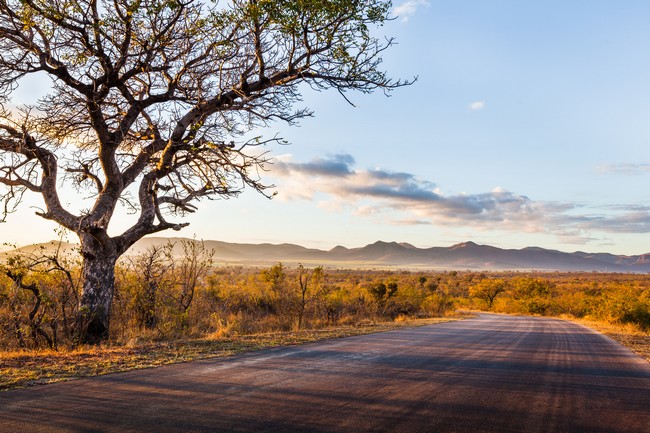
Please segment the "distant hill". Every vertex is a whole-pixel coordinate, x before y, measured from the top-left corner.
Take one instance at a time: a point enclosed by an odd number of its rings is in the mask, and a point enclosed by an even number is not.
[[[74,243],[55,241],[50,241],[43,243],[28,245],[5,251],[0,252],[0,259],[3,259],[9,256],[17,254],[21,254],[43,256],[53,256],[57,254],[57,250],[60,255],[69,256],[75,256],[78,252],[79,245]]]
[[[439,269],[517,270],[624,272],[642,273],[650,272],[650,253],[636,256],[617,255],[606,253],[587,253],[581,251],[570,253],[536,247],[529,247],[521,249],[505,249],[468,242],[461,243],[447,247],[418,248],[408,243],[386,242],[380,241],[358,248],[335,247],[330,250],[309,249],[295,244],[255,244],[233,243],[211,240],[205,240],[205,246],[215,252],[214,258],[219,263],[265,266],[277,262],[356,268],[373,267],[397,267]],[[171,242],[175,244],[174,255],[182,254],[181,242],[184,238],[147,237],[141,240],[132,247],[127,254],[140,254],[155,245]],[[0,254],[5,256],[16,252],[45,251],[50,254],[56,249],[57,241],[25,247]],[[69,253],[74,253],[78,245],[65,243],[62,249]]]

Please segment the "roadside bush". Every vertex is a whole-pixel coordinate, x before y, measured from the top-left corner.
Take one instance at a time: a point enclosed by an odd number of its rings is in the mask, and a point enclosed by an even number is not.
[[[650,330],[650,306],[646,303],[637,303],[628,311],[627,311],[621,316],[620,321],[622,323],[631,323],[636,325],[640,328],[646,331]]]
[[[425,298],[422,304],[422,309],[428,316],[435,317],[443,317],[455,309],[455,304],[454,299],[448,295],[441,293],[432,293]]]

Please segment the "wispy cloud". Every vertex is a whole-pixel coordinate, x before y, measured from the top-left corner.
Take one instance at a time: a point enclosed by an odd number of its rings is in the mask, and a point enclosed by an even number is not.
[[[650,232],[650,207],[630,205],[632,206],[611,206],[604,211],[607,213],[595,213],[586,215],[574,216],[573,219],[576,225],[586,230],[598,230],[617,233],[646,233]]]
[[[416,14],[418,10],[422,7],[428,7],[430,4],[428,0],[407,0],[397,6],[393,7],[393,14],[397,16],[403,22],[408,22],[411,17]]]
[[[352,174],[350,167],[356,162],[351,155],[334,155],[327,158],[318,158],[306,163],[290,163],[282,161],[285,159],[290,159],[290,156],[286,155],[280,158],[274,168],[275,173],[284,174],[288,172],[293,171],[308,173],[315,176],[346,176]]]
[[[305,163],[295,162],[287,155],[277,161],[272,172],[280,181],[280,200],[309,200],[317,202],[320,207],[333,210],[351,209],[354,214],[363,217],[382,217],[386,223],[409,225],[433,224],[441,226],[466,227],[475,230],[503,230],[515,232],[542,233],[553,233],[559,237],[577,242],[590,240],[593,232],[626,233],[646,233],[650,231],[650,207],[621,205],[604,208],[590,208],[584,204],[554,201],[535,201],[526,196],[497,187],[488,192],[444,194],[435,183],[405,172],[396,172],[379,168],[370,170],[355,168],[355,160],[351,155],[341,154],[313,160]]]
[[[633,175],[638,175],[650,172],[650,163],[620,163],[618,164],[610,164],[602,165],[597,167],[597,171],[602,174],[610,174]]]
[[[528,220],[540,219],[546,207],[539,203],[535,203],[526,197],[498,188],[486,193],[446,195],[441,192],[433,182],[419,179],[412,174],[381,169],[367,170],[358,170],[353,167],[354,159],[348,155],[337,155],[327,158],[319,158],[307,163],[295,163],[285,159],[276,163],[274,173],[283,179],[283,187],[279,195],[285,199],[316,199],[317,195],[324,194],[328,200],[333,200],[341,204],[358,208],[361,214],[377,214],[388,210],[406,215],[405,224],[427,221],[438,224],[448,224],[471,223],[478,226],[488,226],[496,222],[525,228]],[[346,166],[331,169],[338,164]],[[526,230],[536,230],[529,226]]]
[[[479,111],[484,109],[486,105],[486,102],[483,100],[479,100],[481,101],[475,101],[470,103],[468,107],[470,111]]]

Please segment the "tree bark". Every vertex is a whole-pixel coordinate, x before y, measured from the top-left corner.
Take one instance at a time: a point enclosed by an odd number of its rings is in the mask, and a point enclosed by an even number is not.
[[[79,343],[84,344],[98,344],[108,339],[109,335],[110,312],[115,288],[114,279],[117,256],[100,249],[93,254],[85,253],[83,257],[83,290],[80,302],[79,317],[78,321]]]
[[[158,289],[158,283],[152,280],[146,281],[146,286],[144,292],[144,297],[141,308],[142,308],[141,313],[142,321],[145,328],[151,330],[155,329],[157,325],[156,306],[156,297]]]

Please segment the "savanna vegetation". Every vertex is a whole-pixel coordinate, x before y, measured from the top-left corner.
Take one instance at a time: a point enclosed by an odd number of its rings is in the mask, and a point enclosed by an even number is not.
[[[409,317],[441,317],[453,312],[467,291],[457,274],[447,273],[429,275],[401,272],[326,269],[322,267],[288,266],[280,263],[264,268],[219,265],[202,242],[185,240],[178,244],[155,245],[138,254],[125,257],[116,268],[116,293],[111,315],[110,344],[121,345],[136,341],[153,341],[235,335],[245,335],[265,332],[316,329],[332,326],[368,324]],[[80,264],[71,256],[67,256],[56,250],[49,255],[39,251],[14,255],[6,260],[0,276],[0,344],[4,349],[69,348],[80,346],[82,330],[77,329],[78,301],[83,289]]]
[[[217,262],[212,251],[198,241],[185,240],[177,244],[158,245],[122,259],[116,269],[115,297],[111,315],[111,335],[103,349],[84,346],[77,327],[78,301],[83,289],[82,267],[78,260],[57,250],[17,254],[6,258],[0,272],[0,345],[4,364],[18,366],[36,362],[28,354],[44,354],[38,371],[47,371],[47,360],[67,359],[75,353],[92,364],[93,368],[80,364],[73,374],[99,373],[112,370],[114,365],[133,368],[270,346],[389,329],[381,324],[453,316],[459,310],[481,310],[502,313],[550,316],[582,320],[627,344],[648,358],[650,354],[650,275],[634,274],[445,271],[351,270],[276,263],[267,267],[228,266]]]
[[[184,240],[178,244],[155,245],[138,254],[125,257],[118,265],[116,275],[116,294],[111,316],[111,344],[120,345],[137,340],[150,341],[253,334],[263,332],[318,329],[330,326],[391,321],[397,318],[442,317],[460,309],[584,319],[632,326],[641,331],[650,331],[650,276],[641,274],[476,272],[466,271],[425,272],[390,270],[347,270],[278,264],[264,268],[219,265],[215,260],[214,253],[198,241]],[[17,254],[5,260],[0,277],[0,344],[4,349],[69,348],[80,345],[80,331],[77,327],[78,300],[83,288],[80,263],[56,250],[48,254],[38,252]]]

